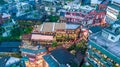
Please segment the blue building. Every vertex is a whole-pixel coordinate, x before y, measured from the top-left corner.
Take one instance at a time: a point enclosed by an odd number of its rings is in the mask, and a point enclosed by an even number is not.
[[[21,62],[20,58],[10,57],[1,57],[0,60],[0,67],[22,67],[20,66],[24,63],[21,64]],[[26,66],[21,66],[24,67]]]
[[[120,20],[116,21],[115,23],[108,27],[103,29],[103,30],[89,36],[89,39],[88,44],[89,44],[87,52],[87,58],[86,58],[88,62],[94,66],[95,67],[120,67],[120,49],[119,51],[120,47]]]
[[[10,42],[1,42],[0,45],[0,52],[20,52],[20,50],[21,42],[17,41],[14,41]]]
[[[89,5],[91,2],[91,0],[82,0],[82,4],[85,5]]]

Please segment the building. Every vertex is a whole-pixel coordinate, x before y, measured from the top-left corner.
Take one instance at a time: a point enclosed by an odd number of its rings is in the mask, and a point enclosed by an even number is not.
[[[13,67],[16,66],[14,67],[20,66],[21,62],[20,58],[10,57],[0,57],[0,67]]]
[[[49,15],[56,15],[57,12],[62,6],[60,2],[61,1],[53,0],[43,0],[44,9],[47,13]]]
[[[106,17],[106,22],[110,24],[118,19],[120,19],[120,4],[119,0],[112,0],[110,5],[109,3],[107,7],[107,8],[106,12],[107,10]]]
[[[78,60],[74,57],[76,56],[74,56],[68,52],[65,48],[57,48],[59,49],[55,49],[51,51],[51,53],[44,56],[43,57],[46,62],[48,65],[48,67],[78,67],[79,65]]]
[[[20,52],[20,47],[22,46],[20,41],[13,41],[9,42],[1,42],[0,45],[0,52],[10,52],[8,53]]]
[[[91,0],[90,4],[92,5],[90,6],[96,6],[100,4],[102,4],[100,3],[104,0]]]
[[[46,64],[42,57],[43,56],[47,54],[47,52],[46,48],[41,46],[42,45],[35,46],[24,44],[24,46],[20,49],[22,57],[25,58],[26,58],[26,59],[25,63],[26,67],[46,67]]]
[[[91,1],[92,0],[82,0],[82,3],[80,4],[86,5],[90,5]]]
[[[2,24],[2,26],[0,27],[4,28],[5,32],[1,35],[4,37],[11,36],[10,32],[12,31],[10,30],[14,30],[13,29],[18,27],[17,24],[16,20],[15,22],[14,19],[13,19],[11,20],[6,21],[6,23]]]
[[[36,24],[40,24],[41,22],[45,20],[46,19],[42,19],[45,18],[45,13],[44,12],[40,12],[36,10],[31,12],[30,12],[16,18],[17,21],[21,24],[23,24],[23,26],[28,26],[26,27],[31,26],[32,26]],[[27,23],[28,22],[30,23]]]
[[[70,38],[68,39],[73,39],[73,40],[77,39],[80,32],[80,24],[76,24],[66,23],[54,23],[48,22],[46,23],[41,24],[43,25],[39,25],[35,26],[34,30],[33,31],[34,34],[41,34],[42,36],[45,35],[46,37],[49,36],[54,36],[51,38],[56,38],[54,39],[52,40],[59,40],[57,41],[61,40],[59,41],[65,41],[63,40]]]
[[[103,29],[103,30],[93,34],[89,36],[89,40],[88,42],[89,46],[88,44],[87,56],[86,60],[95,67],[120,67],[120,49],[119,51],[120,47],[119,45],[120,43],[120,20],[118,21],[115,22],[115,23],[108,27]]]
[[[72,22],[72,23],[81,23],[82,24],[83,21],[85,21],[85,24],[87,20],[90,20],[91,21],[93,18],[90,18],[90,19],[89,18],[86,18],[89,15],[89,13],[95,10],[95,8],[88,6],[87,4],[86,6],[80,6],[80,5],[72,4],[70,5],[69,3],[67,6],[64,6],[64,8],[65,10],[60,12],[60,16],[65,18],[66,22]],[[89,21],[88,23],[90,23]],[[90,19],[91,19],[91,20]],[[64,21],[63,21],[64,22]],[[91,23],[92,23],[92,22]]]
[[[11,15],[10,17],[10,14],[5,13],[1,13],[0,16],[0,25],[1,25],[5,22],[10,19]]]
[[[17,17],[25,14],[26,13],[31,11],[32,9],[32,5],[31,5],[27,2],[19,2],[15,5],[18,11],[16,15]]]
[[[44,45],[48,44],[52,44],[53,39],[54,40],[53,36],[49,35],[45,35],[37,34],[32,34],[31,37],[31,44],[33,45],[40,44],[44,44]]]

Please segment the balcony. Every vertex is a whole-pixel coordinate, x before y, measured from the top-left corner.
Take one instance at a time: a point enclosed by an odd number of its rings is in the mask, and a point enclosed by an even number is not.
[[[86,59],[88,60],[90,64],[91,64],[95,67],[100,67],[96,64],[98,63],[94,63],[96,62],[92,59],[88,57]]]
[[[118,42],[114,43],[108,40],[101,36],[101,32],[99,32],[95,34],[90,36],[89,39],[89,43],[88,41],[89,45],[90,45],[94,47],[102,53],[109,57],[111,59],[120,64],[120,49],[119,51],[120,47],[119,45],[120,43],[120,42]]]

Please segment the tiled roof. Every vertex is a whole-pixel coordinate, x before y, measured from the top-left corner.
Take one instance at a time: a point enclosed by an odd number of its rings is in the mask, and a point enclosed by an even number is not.
[[[44,60],[47,62],[50,67],[69,67],[66,65],[68,65],[72,66],[70,65],[76,63],[75,65],[77,65],[77,61],[75,57],[71,54],[64,48],[58,48],[56,49],[51,51],[51,54],[46,54],[48,55],[43,56]]]
[[[0,45],[0,52],[19,52],[19,48],[20,50],[19,46],[21,45],[21,42],[2,42]]]
[[[75,57],[66,50],[67,49],[61,48],[59,48],[51,51],[51,55],[61,64],[65,64],[69,63],[73,60],[74,60]]]
[[[4,42],[0,43],[0,47],[19,47],[21,44],[21,42],[17,41],[13,41],[9,42]]]
[[[53,59],[51,55],[47,54],[48,55],[43,56],[44,60],[48,63],[49,67],[59,67],[59,64]]]

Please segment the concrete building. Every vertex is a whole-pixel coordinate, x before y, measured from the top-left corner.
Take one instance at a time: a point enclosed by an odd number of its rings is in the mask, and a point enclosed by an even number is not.
[[[88,42],[89,46],[88,44],[87,56],[86,60],[95,67],[120,67],[120,45],[119,47],[120,43],[120,20],[118,21],[117,21],[109,27],[103,29],[103,30],[89,36],[89,40]]]
[[[104,0],[91,0],[91,6],[96,6],[100,4],[102,4],[100,3]]]
[[[20,2],[15,5],[16,6],[18,11],[16,15],[17,17],[25,14],[26,13],[31,11],[32,7],[33,6],[26,2]]]
[[[13,41],[9,42],[5,41],[7,42],[1,42],[0,45],[0,52],[2,55],[2,52],[6,53],[5,52],[10,54],[11,53],[19,53],[20,51],[20,47],[22,46],[20,41]]]
[[[64,6],[64,8],[65,10],[60,12],[60,16],[64,18],[65,18],[66,23],[67,22],[75,23],[79,23],[83,24],[80,22],[87,21],[88,21],[88,24],[89,22],[88,19],[89,21],[89,18],[85,18],[89,15],[89,13],[95,10],[95,8],[88,6],[82,6],[74,4],[70,4],[72,5],[68,4],[70,5]],[[91,22],[92,20],[94,18],[91,18]]]
[[[13,66],[17,67],[18,66],[19,67],[21,65],[21,61],[20,58],[10,57],[0,57],[0,67],[15,67]],[[23,65],[23,67],[24,67],[24,66]]]
[[[49,22],[45,23],[45,21],[42,25],[38,25],[34,27],[33,33],[36,34],[41,34],[42,36],[49,37],[49,35],[51,40],[51,36],[53,40],[57,40],[64,41],[65,39],[69,39],[68,38],[73,40],[77,39],[80,31],[80,24],[76,24],[66,23],[53,23]],[[41,39],[43,39],[42,37]],[[46,39],[47,41],[47,38]]]
[[[43,58],[41,57],[47,54],[47,52],[46,48],[41,46],[42,45],[35,46],[24,44],[24,46],[19,50],[21,50],[21,54],[24,59],[26,57],[27,62],[26,60],[25,63],[26,67],[46,67],[46,64]]]
[[[120,1],[118,0],[112,0],[110,5],[109,3],[107,8],[106,12],[107,10],[106,17],[106,22],[110,24],[118,19],[120,19]]]

